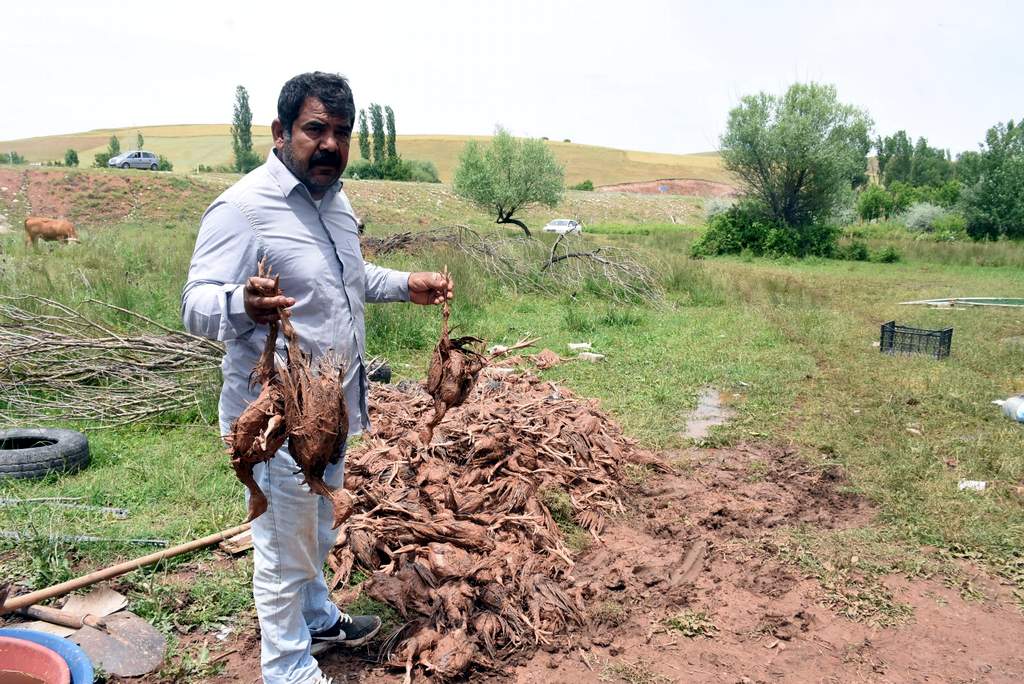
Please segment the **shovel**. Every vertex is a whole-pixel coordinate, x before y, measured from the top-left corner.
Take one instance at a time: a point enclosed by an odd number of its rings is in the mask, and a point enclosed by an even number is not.
[[[32,624],[31,628],[56,634],[67,638],[81,647],[93,663],[108,673],[122,677],[133,677],[152,672],[162,663],[166,646],[165,636],[139,616],[123,609],[126,604],[125,598],[117,592],[107,589],[99,589],[85,596],[71,596],[63,609],[35,606],[28,607],[18,612],[51,624],[45,625]]]

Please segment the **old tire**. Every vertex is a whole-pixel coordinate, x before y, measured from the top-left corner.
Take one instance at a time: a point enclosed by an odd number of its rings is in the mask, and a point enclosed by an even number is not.
[[[42,477],[52,472],[75,472],[86,466],[91,461],[86,435],[76,431],[64,429],[36,428],[0,430],[0,479],[26,479]]]

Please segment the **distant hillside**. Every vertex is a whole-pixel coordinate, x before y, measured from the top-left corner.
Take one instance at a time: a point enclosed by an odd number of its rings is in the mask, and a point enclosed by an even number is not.
[[[83,166],[91,165],[95,154],[104,151],[112,134],[118,135],[123,150],[135,148],[136,131],[142,131],[147,149],[166,156],[173,162],[176,171],[186,172],[201,164],[212,166],[227,164],[231,159],[230,127],[225,124],[199,124],[158,126],[118,129],[100,129],[81,133],[32,138],[0,142],[0,151],[15,151],[31,162],[63,159],[65,149],[76,149]],[[672,178],[683,178],[722,182],[730,181],[716,153],[680,155],[630,151],[594,146],[550,141],[551,148],[566,169],[568,183],[573,184],[589,178],[595,185],[602,185]],[[443,180],[450,181],[461,151],[468,140],[489,141],[487,136],[412,135],[398,137],[397,145],[400,154],[407,158],[434,161]],[[258,151],[266,155],[271,143],[269,126],[253,126],[253,142]],[[358,155],[358,147],[353,140],[353,153]]]

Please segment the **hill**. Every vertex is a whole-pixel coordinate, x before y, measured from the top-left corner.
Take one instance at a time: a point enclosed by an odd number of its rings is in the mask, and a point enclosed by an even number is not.
[[[79,133],[31,138],[0,142],[0,150],[17,152],[33,163],[62,159],[66,148],[77,150],[83,166],[90,165],[95,154],[105,150],[111,135],[117,134],[123,150],[134,147],[137,130],[143,133],[146,149],[169,157],[177,171],[188,171],[200,164],[215,166],[229,163],[231,158],[230,127],[225,124],[195,124],[95,130]],[[596,146],[550,141],[553,152],[566,169],[567,183],[574,184],[589,178],[595,185],[614,184],[672,178],[696,179],[729,183],[729,176],[722,167],[717,152],[681,155],[622,150]],[[471,139],[487,142],[490,136],[407,135],[398,137],[398,151],[406,158],[433,161],[443,181],[450,181],[464,144]],[[266,154],[271,144],[270,126],[253,126],[253,144],[261,154]],[[353,140],[353,152],[358,152]]]

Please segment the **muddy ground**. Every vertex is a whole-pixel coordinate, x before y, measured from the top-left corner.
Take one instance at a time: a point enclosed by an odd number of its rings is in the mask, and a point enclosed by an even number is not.
[[[821,583],[779,554],[774,542],[792,526],[839,531],[872,523],[872,506],[848,490],[841,469],[815,469],[783,448],[742,444],[734,448],[694,449],[674,457],[686,466],[673,475],[651,475],[633,489],[628,516],[615,522],[577,559],[574,580],[586,587],[591,622],[565,639],[559,639],[503,673],[478,673],[469,681],[518,683],[619,681],[637,684],[664,682],[1024,682],[1024,618],[1006,588],[976,569],[971,569],[978,596],[968,599],[939,579],[881,578],[884,589],[906,612],[895,626],[876,619],[852,620],[839,614],[844,609]],[[376,666],[372,649],[358,654],[329,653],[320,657],[323,669],[338,682],[399,682],[403,673]],[[258,641],[254,634],[225,644],[206,637],[213,656],[224,654],[225,671],[214,682],[259,682]]]

